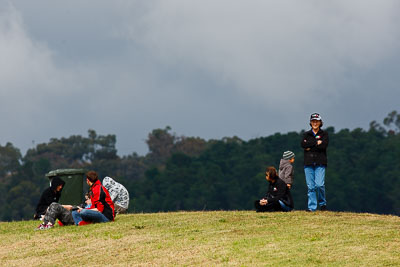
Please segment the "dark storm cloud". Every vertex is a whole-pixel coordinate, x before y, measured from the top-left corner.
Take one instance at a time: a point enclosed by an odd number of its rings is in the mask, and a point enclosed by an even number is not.
[[[152,1],[70,1],[63,3],[52,1],[1,1],[0,18],[0,95],[1,123],[8,126],[2,133],[0,144],[10,141],[23,150],[31,146],[31,142],[47,142],[49,138],[81,134],[86,135],[87,129],[92,128],[102,134],[116,134],[120,154],[146,151],[144,140],[150,130],[168,125],[179,134],[216,138],[235,135],[245,139],[267,135],[277,132],[297,131],[306,128],[309,114],[315,111],[321,112],[327,124],[340,128],[368,127],[370,120],[381,120],[390,111],[398,108],[397,100],[400,96],[398,71],[399,67],[399,5],[396,0],[367,3],[363,1],[336,1],[332,2],[310,1],[192,1],[176,0]]]

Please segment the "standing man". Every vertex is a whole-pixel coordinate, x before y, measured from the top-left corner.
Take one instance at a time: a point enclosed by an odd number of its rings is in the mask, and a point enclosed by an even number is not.
[[[327,206],[325,194],[325,172],[327,165],[327,155],[326,151],[328,146],[329,141],[328,132],[321,130],[323,123],[321,116],[317,112],[310,115],[310,122],[311,130],[304,133],[301,143],[301,146],[304,150],[304,167],[306,182],[308,189],[308,211],[316,211],[318,203],[321,211],[325,211]]]
[[[83,225],[89,223],[97,223],[108,222],[113,221],[115,216],[114,211],[114,205],[107,189],[103,186],[98,178],[98,174],[94,171],[89,171],[86,175],[86,181],[89,186],[89,191],[90,199],[92,204],[90,208],[84,209],[79,208],[78,210],[72,212],[72,216],[74,220],[76,225]]]

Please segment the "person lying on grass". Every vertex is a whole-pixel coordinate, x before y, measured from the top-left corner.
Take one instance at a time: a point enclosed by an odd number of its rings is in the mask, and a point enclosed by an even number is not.
[[[94,171],[89,171],[86,176],[86,181],[89,186],[89,193],[92,205],[89,209],[84,209],[80,208],[72,212],[72,216],[76,225],[83,225],[89,223],[97,223],[108,222],[113,221],[115,217],[114,206],[109,193],[107,189],[103,186],[98,178],[98,174]]]
[[[285,182],[278,177],[276,170],[274,167],[271,166],[266,169],[266,179],[269,183],[269,187],[265,197],[260,200],[256,200],[254,204],[257,212],[263,212],[284,211],[291,211],[293,208],[293,200],[290,191]]]

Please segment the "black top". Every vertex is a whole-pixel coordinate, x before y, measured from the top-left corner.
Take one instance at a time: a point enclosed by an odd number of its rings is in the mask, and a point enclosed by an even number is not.
[[[301,142],[301,146],[304,150],[304,166],[320,165],[327,166],[327,156],[326,152],[328,145],[329,141],[328,132],[324,131],[320,129],[316,134],[311,130],[304,133]],[[323,142],[319,145],[316,145],[318,140],[320,140]]]
[[[287,206],[293,208],[293,200],[290,191],[287,186],[287,185],[283,180],[278,177],[275,178],[277,179],[273,182],[269,182],[269,186],[268,191],[265,197],[266,200],[267,198],[268,203],[271,203],[276,202],[280,200]]]
[[[61,185],[65,185],[64,181],[58,177],[54,177],[51,182],[51,186],[45,190],[43,192],[37,205],[36,209],[35,218],[39,218],[42,215],[44,215],[49,205],[53,202],[58,202],[61,195],[61,191],[57,192],[56,190],[57,186]]]

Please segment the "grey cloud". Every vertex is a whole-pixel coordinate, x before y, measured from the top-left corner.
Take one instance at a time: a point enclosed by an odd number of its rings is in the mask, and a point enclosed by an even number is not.
[[[103,134],[112,133],[117,135],[118,147],[121,154],[146,151],[144,140],[151,130],[169,125],[179,134],[216,138],[235,135],[245,139],[271,134],[275,132],[297,131],[306,128],[309,113],[319,111],[327,122],[339,129],[343,127],[367,127],[370,120],[380,120],[390,111],[397,108],[398,90],[399,43],[398,16],[399,4],[395,1],[382,1],[366,5],[363,1],[337,1],[331,2],[311,1],[210,1],[161,0],[141,1],[71,1],[63,2],[43,1],[13,1],[7,9],[0,9],[0,56],[7,59],[0,62],[0,121],[9,128],[3,132],[0,142],[11,141],[18,147],[25,148],[31,146],[31,138],[38,142],[46,142],[50,138],[86,133],[87,129],[92,128]],[[375,100],[379,105],[368,105]]]
[[[387,4],[367,6],[361,2],[340,1],[323,5],[317,1],[307,1],[300,4],[265,1],[242,1],[233,3],[229,1],[195,1],[188,4],[184,1],[156,1],[150,3],[149,13],[137,18],[133,17],[131,32],[132,39],[146,47],[165,64],[171,63],[195,66],[216,76],[221,81],[226,81],[242,94],[252,98],[280,102],[286,98],[287,93],[294,95],[301,107],[310,93],[317,93],[323,88],[329,88],[329,80],[345,79],[346,73],[350,69],[355,69],[360,72],[369,70],[389,57],[399,49],[395,41],[398,36],[396,8],[399,6],[390,0]],[[332,95],[346,89],[332,88]]]

